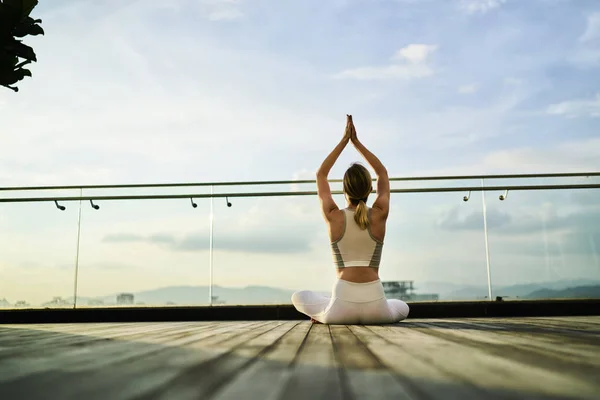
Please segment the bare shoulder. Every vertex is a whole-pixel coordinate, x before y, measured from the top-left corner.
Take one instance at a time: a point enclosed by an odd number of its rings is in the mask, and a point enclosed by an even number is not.
[[[329,218],[328,221],[330,224],[339,223],[344,221],[345,215],[344,210],[338,209],[336,209],[329,214]]]
[[[333,241],[338,240],[344,232],[344,222],[345,218],[343,210],[337,210],[331,213],[330,212],[330,217],[327,221],[329,228],[330,239]]]
[[[380,222],[384,222],[388,219],[389,211],[387,210],[382,210],[382,209],[374,207],[370,209],[371,218],[371,222],[379,223]]]
[[[371,208],[370,219],[370,228],[372,236],[378,240],[383,242],[385,237],[386,231],[387,213],[384,213],[381,209]]]

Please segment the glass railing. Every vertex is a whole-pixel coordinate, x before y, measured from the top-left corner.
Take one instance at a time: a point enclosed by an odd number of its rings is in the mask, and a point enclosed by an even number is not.
[[[530,191],[502,193],[503,202],[488,192],[488,231],[494,296],[499,296],[506,300],[573,298],[600,298],[600,190],[594,189],[574,190]],[[599,183],[599,178],[592,178],[585,181]]]
[[[309,181],[200,183],[184,184],[25,188],[0,188],[0,308],[162,306],[268,304],[289,304],[292,292],[305,289],[327,293],[335,281],[335,271],[314,182]],[[392,178],[392,198],[380,273],[389,297],[417,301],[576,298],[600,296],[600,172],[562,175]],[[345,207],[340,181],[331,182],[338,206]]]

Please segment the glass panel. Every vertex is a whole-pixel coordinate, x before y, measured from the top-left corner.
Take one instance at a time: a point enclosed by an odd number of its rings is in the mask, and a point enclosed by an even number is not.
[[[600,189],[525,191],[511,192],[503,202],[498,199],[499,193],[488,192],[488,217],[492,222],[489,227],[490,252],[493,290],[494,296],[501,296],[506,300],[523,299],[600,297]],[[587,180],[597,183],[598,178],[579,178],[566,182],[561,183],[581,183]]]
[[[206,199],[193,199],[197,207],[193,208],[191,199],[147,200],[95,201],[100,209],[94,210],[89,202],[83,204],[79,265],[78,296],[78,307],[99,306],[133,306],[204,305],[209,303],[208,289],[209,281],[209,221],[210,201]],[[196,193],[207,192],[203,189],[182,189],[186,193]],[[126,194],[141,194],[142,191],[128,189]],[[103,195],[97,191],[93,195]]]
[[[488,294],[481,192],[464,193],[451,192],[449,193],[418,193],[392,194],[391,208],[388,222],[380,276],[383,282],[399,282],[398,296],[388,292],[388,298],[399,298],[407,301],[460,300],[486,299]],[[481,186],[471,181],[447,186]],[[469,201],[463,201],[466,195]]]
[[[41,202],[37,203],[0,203],[0,308],[38,308],[73,307],[74,275],[78,210],[78,203],[64,202],[59,204],[65,207],[64,211],[59,210],[53,202]],[[42,194],[28,191],[20,192],[3,192],[2,197],[36,197]],[[73,191],[63,191],[62,193],[56,192],[56,196],[77,196]]]
[[[319,208],[319,202],[316,196],[282,197],[229,198],[232,207],[227,207],[226,200],[215,198],[214,238],[214,285],[215,304],[291,304],[291,294],[302,289],[329,292],[336,276],[328,246],[327,230]],[[314,185],[296,184],[284,186],[264,186],[260,188],[236,187],[219,188],[220,192],[245,191],[286,191],[297,190],[301,191],[314,190]]]

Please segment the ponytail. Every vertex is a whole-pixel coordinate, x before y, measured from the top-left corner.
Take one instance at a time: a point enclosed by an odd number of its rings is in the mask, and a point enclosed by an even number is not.
[[[362,198],[358,203],[356,209],[354,217],[355,221],[359,226],[362,230],[364,230],[369,226],[368,211],[365,201]]]

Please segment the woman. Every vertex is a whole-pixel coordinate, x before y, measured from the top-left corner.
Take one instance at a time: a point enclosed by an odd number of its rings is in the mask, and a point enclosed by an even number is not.
[[[358,140],[352,117],[348,115],[344,137],[323,162],[317,173],[317,186],[323,214],[328,225],[334,262],[337,269],[337,280],[334,285],[331,298],[309,291],[296,292],[292,297],[292,301],[297,310],[311,317],[312,322],[331,324],[376,324],[395,323],[408,317],[409,307],[404,301],[393,299],[387,300],[378,273],[390,201],[390,186],[386,169],[377,157],[373,154]],[[343,181],[343,189],[347,203],[347,208],[340,210],[333,199],[327,176],[336,161],[350,140],[371,166],[377,175],[377,196],[371,209],[366,204],[369,195],[372,191],[372,181],[369,171],[363,166],[357,163],[352,164],[345,173]]]

